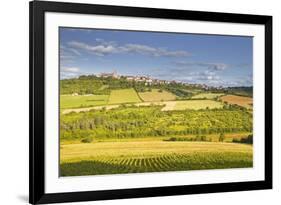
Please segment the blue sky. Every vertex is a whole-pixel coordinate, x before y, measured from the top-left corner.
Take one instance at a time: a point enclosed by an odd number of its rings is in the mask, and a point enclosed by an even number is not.
[[[252,37],[190,34],[127,31],[88,29],[60,28],[60,66],[61,78],[70,78],[85,74],[98,74],[102,72],[111,72],[116,70],[118,74],[125,75],[148,75],[154,78],[160,79],[180,81],[190,83],[202,83],[213,86],[252,86],[253,58],[253,44]]]

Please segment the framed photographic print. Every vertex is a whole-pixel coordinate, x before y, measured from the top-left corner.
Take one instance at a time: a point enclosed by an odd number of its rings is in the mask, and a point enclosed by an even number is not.
[[[32,1],[30,5],[30,203],[34,204],[161,196],[266,189],[272,188],[272,16],[267,16],[176,10],[66,3]]]

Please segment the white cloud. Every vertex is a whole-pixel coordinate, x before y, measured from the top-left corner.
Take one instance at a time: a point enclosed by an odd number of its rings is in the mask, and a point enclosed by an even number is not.
[[[222,83],[221,78],[219,74],[221,72],[228,67],[228,65],[223,63],[219,63],[199,62],[198,62],[176,61],[172,63],[172,67],[166,71],[165,70],[159,71],[157,71],[159,76],[165,76],[165,78],[172,78],[176,80],[184,81],[190,83],[200,83],[212,85],[217,85],[221,83]]]
[[[92,53],[99,56],[103,56],[107,54],[116,52],[116,48],[113,47],[115,46],[109,45],[99,45],[93,46],[83,43],[75,41],[71,41],[73,42],[69,42],[68,45],[74,48],[84,50]]]
[[[82,54],[78,51],[78,50],[73,48],[69,48],[69,52],[70,51],[75,54],[79,56]]]
[[[82,54],[78,51],[78,50],[74,48],[70,48],[64,45],[60,45],[60,61],[61,65],[65,65],[68,64],[73,63],[76,58]]]
[[[60,75],[61,80],[62,79],[73,78],[78,77],[78,75],[74,73],[66,73],[62,72]]]
[[[76,73],[80,72],[80,69],[77,67],[62,67],[61,70],[63,72],[69,72]]]
[[[209,68],[216,70],[225,70],[227,67],[227,65],[223,63],[211,63],[210,65],[209,63]]]
[[[109,46],[109,45],[113,46],[117,46],[117,43],[114,41],[105,41],[105,40],[100,38],[96,38],[95,41],[100,45]]]
[[[145,55],[149,55],[157,57],[161,56],[174,57],[183,57],[190,56],[190,53],[186,51],[171,51],[161,48],[155,48],[150,46],[138,44],[127,44],[124,46],[120,47],[121,49],[121,51],[132,53],[136,53]]]
[[[191,72],[186,75],[190,81],[191,79],[192,81],[197,82],[199,81],[203,83],[210,83],[212,81],[216,81],[220,80],[220,78],[216,73],[216,72],[211,71],[208,70],[201,72]]]
[[[61,67],[60,75],[62,79],[69,78],[73,78],[79,76],[81,73],[79,68],[77,67]]]
[[[108,54],[119,53],[125,53],[136,54],[147,55],[157,57],[163,56],[170,57],[185,57],[190,56],[190,53],[186,51],[180,50],[173,50],[175,51],[165,49],[163,48],[157,48],[146,45],[140,44],[132,44],[118,45],[116,42],[112,41],[107,42],[102,39],[96,39],[96,45],[92,45],[81,42],[76,41],[72,41],[68,43],[68,46],[75,49],[80,49],[81,51],[85,51],[89,52],[98,56],[103,56]]]
[[[224,70],[228,67],[228,65],[224,63],[214,63],[198,62],[191,62],[181,61],[177,61],[173,63],[176,64],[174,65],[181,67],[189,67],[196,66],[208,68],[208,69],[217,71]]]

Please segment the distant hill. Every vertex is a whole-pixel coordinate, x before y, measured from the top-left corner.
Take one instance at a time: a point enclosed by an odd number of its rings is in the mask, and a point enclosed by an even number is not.
[[[125,76],[122,76],[118,78],[110,77],[100,77],[92,75],[87,76],[81,76],[77,78],[69,79],[64,79],[60,80],[60,93],[65,95],[68,94],[74,94],[83,95],[87,94],[104,95],[108,95],[113,90],[134,88],[137,92],[141,92],[152,91],[152,89],[166,90],[181,98],[189,98],[196,92],[205,92],[199,85],[195,86],[193,85],[180,83],[163,81],[154,79],[152,82],[143,81],[139,80],[132,80]]]
[[[226,92],[230,94],[240,95],[241,96],[245,96],[252,97],[253,95],[253,87],[251,86],[249,87],[230,87],[226,88]]]
[[[201,93],[219,93],[232,94],[242,96],[253,97],[253,87],[229,87],[225,88],[221,87],[214,87],[208,86],[204,84],[191,84],[172,81],[168,81],[155,79],[147,79],[147,77],[129,76],[120,76],[116,77],[108,76],[105,77],[101,76],[90,75],[86,76],[84,75],[77,78],[69,79],[64,79],[60,80],[60,94],[74,94],[83,95],[87,94],[104,95],[109,95],[112,90],[121,89],[125,89],[134,88],[138,92],[143,92],[150,91],[154,89],[166,90],[172,93],[181,99],[185,99],[190,98],[194,95]]]

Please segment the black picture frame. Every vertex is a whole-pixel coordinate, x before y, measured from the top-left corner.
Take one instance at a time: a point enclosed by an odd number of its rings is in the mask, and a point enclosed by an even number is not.
[[[29,113],[30,117],[29,121],[30,142],[29,147],[30,151],[29,180],[29,203],[34,204],[83,201],[115,199],[177,195],[207,193],[238,191],[268,189],[272,189],[272,17],[270,16],[206,12],[177,10],[115,6],[54,2],[38,1],[34,1],[30,3],[29,11],[30,13],[30,52],[30,87],[30,102]],[[265,180],[261,181],[253,181],[228,183],[191,185],[143,188],[125,189],[98,191],[89,191],[65,193],[45,193],[45,146],[44,142],[45,120],[45,86],[44,63],[45,63],[44,54],[45,12],[55,12],[85,14],[92,14],[117,16],[143,17],[169,19],[194,20],[200,21],[236,23],[253,24],[265,25],[265,134]]]

